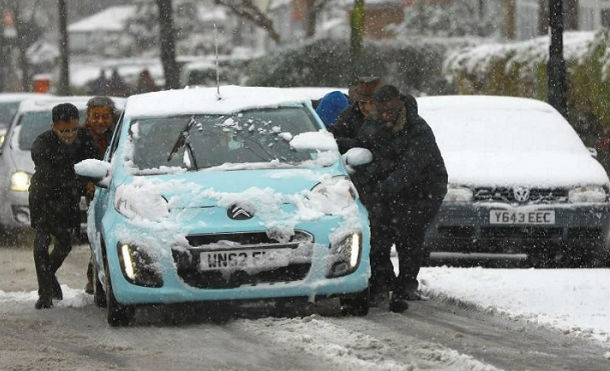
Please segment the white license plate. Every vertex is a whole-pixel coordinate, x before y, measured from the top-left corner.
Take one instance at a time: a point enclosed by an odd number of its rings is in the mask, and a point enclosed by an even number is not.
[[[529,211],[515,210],[490,210],[490,224],[503,224],[510,225],[515,224],[538,225],[548,225],[555,224],[555,210],[533,210]]]
[[[200,253],[200,261],[199,268],[204,271],[215,270],[228,270],[269,269],[288,266],[291,259],[289,259],[292,249],[283,248],[279,249],[259,249],[237,250],[228,250],[206,251]]]

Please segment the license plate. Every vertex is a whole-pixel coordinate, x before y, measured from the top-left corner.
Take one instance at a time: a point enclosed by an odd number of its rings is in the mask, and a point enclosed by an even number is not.
[[[544,225],[555,224],[555,210],[533,210],[529,211],[515,210],[490,210],[490,224],[505,224],[509,225],[514,224],[539,225]]]
[[[228,270],[269,269],[288,266],[291,249],[281,248],[283,249],[259,249],[237,250],[229,250],[207,251],[200,253],[200,261],[199,268],[204,271],[215,270]]]

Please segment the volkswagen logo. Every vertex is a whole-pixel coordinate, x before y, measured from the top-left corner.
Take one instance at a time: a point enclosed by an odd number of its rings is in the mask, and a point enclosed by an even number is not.
[[[526,188],[521,187],[517,187],[513,189],[513,191],[514,197],[516,201],[521,202],[526,202],[529,200],[530,194],[530,190]]]
[[[232,205],[232,206],[228,208],[227,213],[228,217],[235,220],[245,220],[249,219],[253,217],[254,213],[238,205]]]

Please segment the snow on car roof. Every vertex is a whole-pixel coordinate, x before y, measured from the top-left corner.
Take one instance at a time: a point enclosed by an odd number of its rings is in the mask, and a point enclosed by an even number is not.
[[[517,108],[522,110],[535,109],[545,110],[552,113],[555,110],[548,103],[533,99],[517,97],[499,96],[471,95],[449,95],[447,96],[430,96],[417,98],[417,102],[420,109],[429,110],[463,110],[482,109],[486,110],[503,109],[513,109]]]
[[[44,111],[51,110],[55,105],[63,103],[70,103],[76,106],[80,110],[86,109],[86,102],[94,96],[58,96],[56,97],[32,98],[22,101],[19,108],[19,112]],[[121,107],[124,106],[126,99],[124,98],[111,97],[117,107]]]
[[[50,97],[52,96],[44,94],[38,93],[0,93],[0,102],[17,102],[25,99],[38,98]]]
[[[187,114],[228,114],[250,109],[276,107],[307,102],[312,99],[302,92],[287,89],[268,87],[221,86],[220,91],[221,100],[217,98],[217,88],[205,88],[201,87],[177,90],[172,90],[135,95],[128,98],[124,114],[129,117],[140,117],[165,116]]]

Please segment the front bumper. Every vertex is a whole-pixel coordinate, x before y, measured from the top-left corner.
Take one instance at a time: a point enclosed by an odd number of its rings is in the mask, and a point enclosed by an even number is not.
[[[360,219],[362,238],[359,263],[355,271],[345,276],[334,278],[327,278],[330,244],[329,237],[338,224],[337,217],[326,217],[321,220],[299,223],[294,230],[304,231],[314,236],[315,241],[312,245],[310,267],[304,276],[298,280],[267,283],[245,284],[237,287],[225,288],[199,288],[188,283],[180,276],[172,247],[176,240],[172,240],[172,233],[156,231],[132,224],[114,211],[110,211],[104,218],[103,234],[109,271],[115,297],[120,303],[132,305],[137,304],[178,303],[204,301],[222,301],[303,297],[313,301],[317,297],[354,294],[367,289],[370,272],[369,255],[370,247],[370,236],[366,211],[361,214]],[[130,283],[125,277],[121,269],[117,245],[134,236],[146,236],[145,240],[152,244],[157,241],[155,258],[163,281],[163,287],[144,287]],[[215,224],[211,222],[202,227],[195,223],[191,229],[182,231],[187,235],[201,235],[219,233],[238,233],[261,232],[261,225],[256,222],[231,221],[227,219]],[[95,254],[99,267],[101,254]],[[142,245],[143,239],[139,238],[138,242]],[[90,241],[93,233],[90,231]]]
[[[531,210],[532,206],[520,206],[496,203],[444,203],[427,232],[425,243],[431,253],[431,259],[440,258],[472,258],[478,255],[483,259],[492,259],[495,253],[499,258],[509,258],[506,254],[524,257],[533,250],[549,244],[562,245],[577,245],[590,244],[604,246],[607,240],[610,209],[609,203],[585,204],[572,204],[540,205],[535,209],[555,211],[555,224],[535,225],[522,224],[500,225],[490,223],[490,211],[494,210],[527,208]]]
[[[3,229],[18,230],[25,229],[30,227],[30,214],[28,196],[29,198],[29,192],[18,192],[9,190],[4,193],[0,207],[0,223]]]

